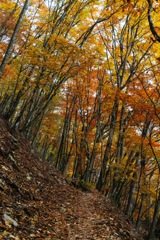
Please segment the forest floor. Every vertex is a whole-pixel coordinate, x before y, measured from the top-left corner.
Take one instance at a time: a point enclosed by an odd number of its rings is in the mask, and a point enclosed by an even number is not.
[[[136,231],[125,215],[118,209],[104,196],[93,189],[84,192],[80,189],[74,187],[56,170],[52,166],[45,162],[35,152],[29,142],[17,132],[12,132],[4,120],[0,118],[0,239],[15,240],[37,239],[52,240],[76,240],[80,239],[85,240],[89,239],[94,240],[108,239],[111,240],[139,240],[143,239]]]

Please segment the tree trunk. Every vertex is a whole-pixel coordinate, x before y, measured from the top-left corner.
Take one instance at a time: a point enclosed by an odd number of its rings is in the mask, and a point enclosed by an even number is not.
[[[147,240],[154,240],[159,239],[160,235],[160,228],[158,227],[157,226],[159,220],[160,204],[160,192],[155,206],[154,212],[153,219],[148,235],[146,239]],[[157,239],[156,237],[157,234]]]
[[[110,125],[110,129],[107,144],[104,155],[102,163],[102,165],[99,178],[96,186],[97,190],[102,191],[104,186],[105,186],[106,180],[106,169],[107,163],[109,159],[109,157],[111,150],[113,138],[115,130],[117,117],[118,111],[118,102],[119,104],[118,98],[116,98],[114,104],[112,111]]]
[[[1,77],[4,71],[4,69],[7,63],[12,51],[13,46],[16,40],[17,34],[19,30],[22,20],[27,10],[30,0],[26,0],[23,7],[18,19],[18,20],[15,27],[11,38],[7,49],[1,64],[0,67],[0,77]]]

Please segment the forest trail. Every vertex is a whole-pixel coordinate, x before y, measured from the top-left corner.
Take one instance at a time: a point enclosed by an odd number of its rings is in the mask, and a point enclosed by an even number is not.
[[[18,133],[11,130],[4,120],[0,118],[0,239],[13,240],[62,240],[76,240],[81,239],[85,240],[89,239],[94,240],[108,239],[111,240],[138,240],[142,239],[138,234],[132,225],[122,213],[104,196],[99,193],[94,189],[89,190],[85,192],[78,188],[73,187],[73,183],[67,180],[55,169],[47,162],[40,158],[29,142]]]
[[[141,239],[136,232],[126,220],[122,215],[120,211],[114,208],[106,197],[102,196],[95,192],[90,193],[82,192],[78,192],[74,202],[72,200],[73,215],[69,215],[68,224],[68,240],[83,239],[98,240],[105,239],[112,240],[135,239]]]

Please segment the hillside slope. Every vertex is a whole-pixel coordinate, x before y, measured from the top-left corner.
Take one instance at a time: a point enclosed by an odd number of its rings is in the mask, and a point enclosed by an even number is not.
[[[4,120],[0,117],[0,239],[14,239],[18,240],[35,239],[48,239],[57,240],[62,239],[66,240],[87,239],[98,240],[102,239],[129,240],[141,239],[131,224],[127,220],[124,215],[113,206],[109,200],[95,191],[89,192],[84,192],[69,185],[63,177],[55,169],[45,162],[36,154],[34,154],[32,147],[18,132],[12,132]]]

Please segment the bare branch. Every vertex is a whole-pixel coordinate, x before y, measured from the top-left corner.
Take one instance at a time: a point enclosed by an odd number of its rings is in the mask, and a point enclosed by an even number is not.
[[[148,8],[148,20],[150,28],[151,31],[153,35],[158,42],[160,42],[160,37],[157,33],[155,29],[154,25],[152,21],[151,13],[153,9],[152,5],[151,0],[147,0],[148,2],[149,7]]]

